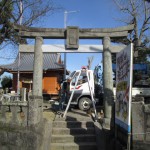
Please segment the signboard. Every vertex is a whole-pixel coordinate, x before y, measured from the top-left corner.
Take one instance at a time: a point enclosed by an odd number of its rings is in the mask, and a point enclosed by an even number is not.
[[[66,40],[66,49],[78,49],[79,47],[79,28],[74,26],[75,27],[69,26],[71,27],[67,27]]]
[[[115,119],[115,123],[126,130],[129,133],[131,130],[131,108],[132,90],[132,81],[133,63],[133,44],[130,44],[130,45],[123,49],[121,52],[117,53],[116,60],[116,94]]]

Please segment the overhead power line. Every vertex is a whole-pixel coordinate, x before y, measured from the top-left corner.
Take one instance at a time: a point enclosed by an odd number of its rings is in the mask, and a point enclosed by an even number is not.
[[[0,59],[15,59],[15,57],[0,57]]]

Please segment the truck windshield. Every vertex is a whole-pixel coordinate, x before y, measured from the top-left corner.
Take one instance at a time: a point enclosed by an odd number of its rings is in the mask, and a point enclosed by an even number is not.
[[[72,78],[74,75],[76,71],[73,71],[69,76],[68,78]]]
[[[85,83],[89,81],[88,80],[87,77],[86,72],[81,72],[81,73],[78,80],[77,85],[80,85]],[[77,78],[79,74],[79,72],[75,72],[77,73],[73,76],[71,83],[72,86],[74,86],[76,82]],[[90,80],[90,74],[88,71],[89,77]]]

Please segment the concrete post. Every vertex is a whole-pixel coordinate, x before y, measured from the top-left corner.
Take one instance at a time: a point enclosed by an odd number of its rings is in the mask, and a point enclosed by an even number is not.
[[[103,51],[104,49],[103,54],[103,75],[104,91],[104,115],[105,119],[104,120],[104,124],[108,127],[106,128],[110,128],[110,124],[112,111],[113,97],[113,87],[112,70],[112,62],[110,46],[110,37],[104,37],[103,40]]]
[[[26,101],[26,88],[22,88],[20,89],[21,101]]]
[[[34,65],[33,80],[33,95],[38,96],[42,96],[42,86],[43,70],[43,55],[42,50],[43,38],[41,37],[36,37],[35,41],[34,54]]]

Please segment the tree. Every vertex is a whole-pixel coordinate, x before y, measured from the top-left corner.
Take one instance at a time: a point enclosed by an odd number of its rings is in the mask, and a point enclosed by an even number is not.
[[[4,76],[2,79],[1,84],[3,89],[8,88],[8,89],[12,87],[12,78],[9,76]]]
[[[133,42],[134,44],[134,50],[139,52],[139,56],[141,55],[145,57],[138,57],[142,62],[146,61],[147,55],[148,54],[150,54],[150,52],[145,50],[150,50],[150,38],[149,34],[150,30],[150,1],[148,0],[113,0],[119,9],[123,14],[124,15],[123,19],[118,20],[121,21],[128,25],[130,24],[134,24],[134,29],[127,39],[116,39],[115,42],[120,42],[126,44],[130,44],[128,43]]]
[[[21,24],[27,26],[31,26],[36,23],[44,16],[49,15],[53,13],[60,8],[54,5],[52,0],[1,0],[0,3],[0,45],[10,42],[17,44],[21,42],[21,39],[17,36],[16,32],[13,28],[13,24]]]

